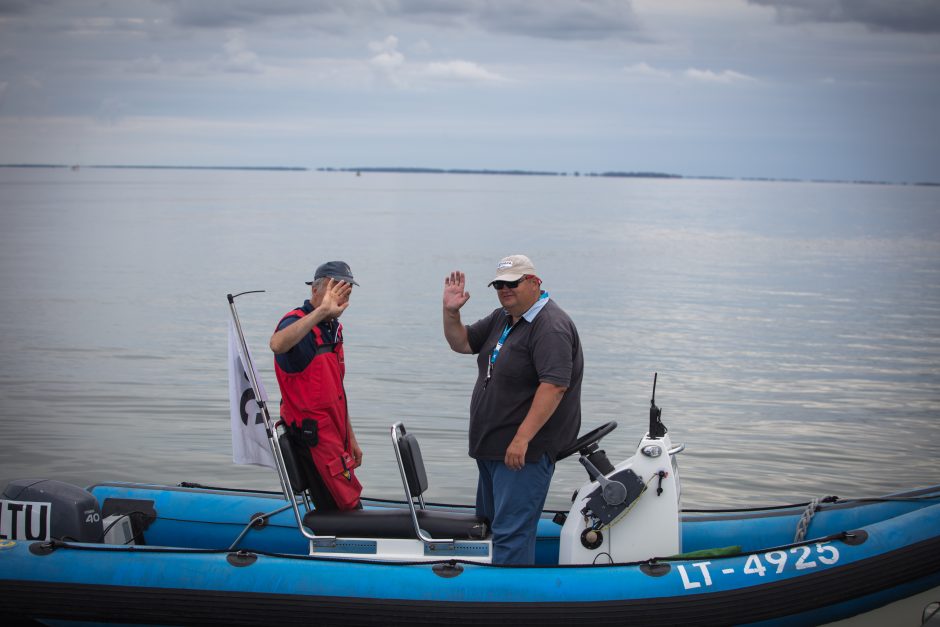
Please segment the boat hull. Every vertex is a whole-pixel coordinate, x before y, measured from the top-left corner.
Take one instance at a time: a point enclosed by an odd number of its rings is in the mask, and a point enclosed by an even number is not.
[[[586,619],[621,625],[821,624],[863,612],[940,584],[940,505],[924,501],[894,501],[820,511],[811,525],[827,532],[806,543],[772,542],[756,549],[747,546],[750,534],[756,543],[773,539],[776,525],[791,525],[794,512],[763,512],[687,516],[683,523],[690,542],[707,540],[708,532],[721,541],[736,534],[744,550],[741,554],[662,559],[643,564],[507,567],[452,560],[420,563],[389,563],[371,559],[349,560],[307,555],[295,529],[275,516],[265,528],[247,533],[239,551],[226,549],[244,521],[276,499],[209,491],[113,486],[92,490],[98,497],[149,498],[161,516],[147,532],[147,545],[128,547],[73,543],[50,547],[49,543],[18,541],[0,551],[0,600],[5,616],[149,624],[441,624],[504,624],[509,621],[558,625]],[[828,530],[840,520],[860,520],[880,518],[838,531]],[[542,552],[551,552],[551,535],[543,532]],[[190,521],[172,516],[189,510]],[[213,525],[192,520],[211,517]],[[542,528],[559,527],[546,519]]]

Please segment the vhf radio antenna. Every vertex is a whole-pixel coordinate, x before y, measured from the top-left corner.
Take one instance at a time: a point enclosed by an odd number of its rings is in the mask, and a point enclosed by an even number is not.
[[[661,409],[655,403],[655,395],[658,373],[654,373],[654,381],[650,407],[649,420],[649,438],[661,438],[666,434],[667,430],[661,421]]]

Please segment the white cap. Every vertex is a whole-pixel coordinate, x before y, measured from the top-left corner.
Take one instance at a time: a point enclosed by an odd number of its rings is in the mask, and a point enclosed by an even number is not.
[[[498,262],[496,277],[487,285],[491,285],[495,281],[515,281],[525,275],[529,275],[536,276],[536,271],[530,259],[524,255],[512,255],[503,258]]]

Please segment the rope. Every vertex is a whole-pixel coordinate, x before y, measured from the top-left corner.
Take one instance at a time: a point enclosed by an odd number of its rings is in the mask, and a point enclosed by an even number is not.
[[[831,497],[825,497],[823,498],[815,497],[811,499],[801,515],[800,519],[797,524],[797,527],[793,542],[798,543],[802,542],[805,537],[812,519],[820,505],[820,501]]]

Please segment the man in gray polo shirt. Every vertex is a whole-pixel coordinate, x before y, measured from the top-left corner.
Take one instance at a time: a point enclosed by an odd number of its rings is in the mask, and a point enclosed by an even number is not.
[[[524,255],[512,255],[501,260],[491,284],[495,288],[501,306],[480,321],[464,326],[459,311],[470,297],[463,272],[455,271],[445,278],[443,301],[443,323],[445,339],[456,353],[477,354],[478,374],[471,401],[469,433],[469,455],[478,461],[477,514],[491,520],[494,546],[493,563],[534,564],[537,525],[551,480],[557,453],[575,440],[580,428],[580,393],[584,362],[577,329],[567,314],[544,292],[532,262]]]

